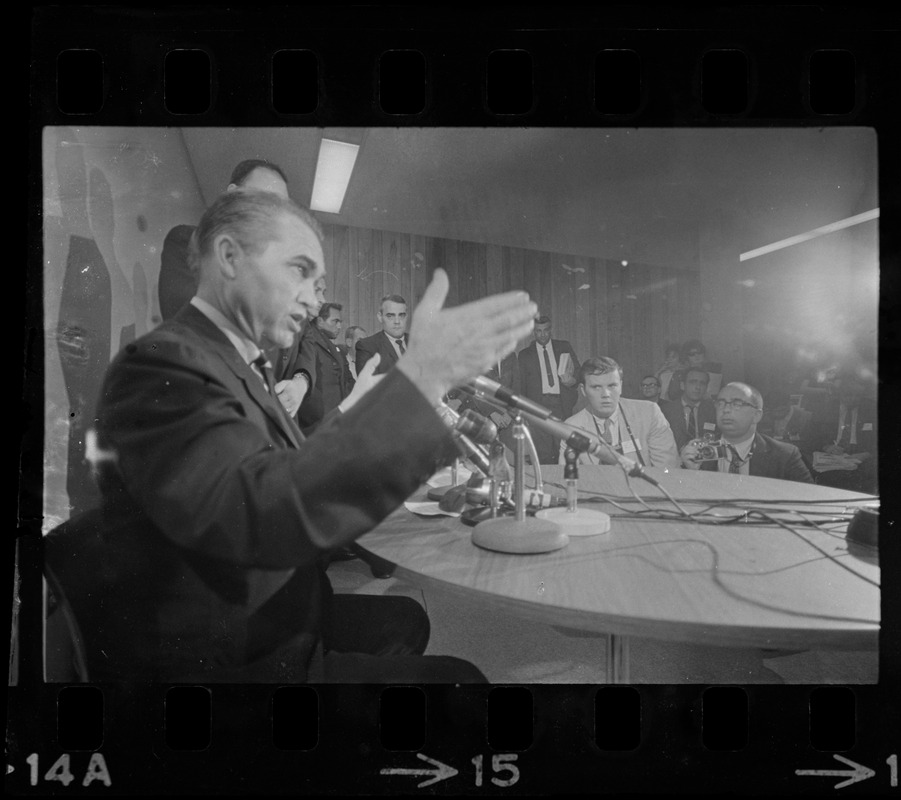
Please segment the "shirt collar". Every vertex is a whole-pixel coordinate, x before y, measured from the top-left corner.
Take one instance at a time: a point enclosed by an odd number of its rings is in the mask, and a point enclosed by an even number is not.
[[[612,424],[618,423],[619,409],[619,404],[614,411],[609,417],[605,418],[599,417],[593,414],[590,409],[586,408],[585,410],[596,423],[603,424],[605,420]]]
[[[259,356],[262,351],[258,345],[248,338],[229,320],[217,309],[209,303],[198,296],[193,296],[189,303],[207,317],[230,341],[247,364],[251,363]]]
[[[733,447],[734,447],[740,458],[743,460],[747,459],[748,454],[750,451],[754,441],[756,433],[756,431],[750,434],[745,440],[735,443],[727,442]]]

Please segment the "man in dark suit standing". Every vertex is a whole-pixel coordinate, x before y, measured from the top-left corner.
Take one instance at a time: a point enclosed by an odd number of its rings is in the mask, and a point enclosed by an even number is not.
[[[519,352],[518,357],[520,384],[518,388],[519,392],[530,399],[548,408],[560,419],[567,419],[571,414],[577,398],[576,377],[580,366],[570,342],[552,338],[551,333],[552,322],[549,316],[540,316],[535,323],[533,344]],[[557,464],[559,452],[559,439],[533,427],[531,431],[540,464]]]
[[[172,318],[195,294],[199,283],[199,271],[188,262],[189,242],[197,226],[189,225],[178,225],[170,230],[163,243],[158,284],[158,293],[162,320]],[[226,191],[235,191],[240,189],[272,192],[288,198],[287,179],[279,166],[264,159],[247,159],[236,165],[229,180]]]
[[[680,456],[685,468],[725,472],[737,475],[749,475],[812,483],[812,479],[797,447],[789,443],[781,442],[758,432],[757,427],[763,413],[763,400],[759,392],[749,385],[738,382],[728,384],[721,389],[715,402],[717,425],[721,432],[726,451],[723,457],[716,460],[697,461],[699,440],[692,440],[681,449]]]
[[[661,409],[668,421],[676,442],[677,449],[681,450],[691,440],[716,433],[716,411],[712,402],[706,397],[709,383],[709,374],[700,368],[690,368],[683,373],[680,380],[681,394],[679,398],[662,405]]]
[[[351,388],[357,378],[356,367],[356,343],[366,336],[366,331],[361,326],[353,325],[346,329],[344,338],[346,343],[336,345],[346,361],[350,383]]]
[[[236,192],[219,197],[203,216],[195,236],[201,279],[196,296],[173,318],[122,350],[109,368],[98,407],[98,447],[111,456],[101,477],[102,511],[85,535],[101,541],[102,564],[90,566],[76,559],[68,564],[102,597],[102,618],[89,620],[95,680],[181,682],[468,682],[485,680],[476,668],[458,659],[420,655],[428,642],[428,620],[422,607],[406,598],[332,594],[322,557],[373,528],[456,453],[450,433],[434,409],[448,388],[480,374],[531,331],[535,307],[524,292],[513,292],[443,310],[449,280],[437,269],[414,318],[409,350],[390,374],[374,382],[371,367],[362,369],[357,387],[338,411],[306,441],[277,400],[263,345],[290,346],[316,302],[315,285],[325,271],[321,227],[306,209],[272,193]]]
[[[378,354],[382,357],[375,374],[383,374],[393,366],[405,352],[407,344],[406,326],[407,322],[407,303],[401,295],[385,295],[381,300],[377,317],[382,329],[376,334],[359,340],[356,345],[356,370],[359,372],[373,355]]]
[[[347,362],[334,343],[340,332],[342,323],[341,314],[343,308],[339,303],[327,302],[322,304],[317,315],[301,336],[300,350],[308,346],[312,351],[313,386],[303,399],[298,414],[298,421],[302,431],[308,435],[330,411],[338,407],[340,403],[349,393],[351,384]]]

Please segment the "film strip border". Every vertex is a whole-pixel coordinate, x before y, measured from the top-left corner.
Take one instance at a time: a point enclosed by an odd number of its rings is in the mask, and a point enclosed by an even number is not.
[[[719,9],[704,13],[700,24],[684,11],[635,12],[562,8],[548,23],[549,13],[482,11],[476,23],[453,9],[425,14],[408,9],[355,9],[347,16],[325,11],[261,10],[258,14],[175,10],[44,9],[36,15],[34,44],[45,57],[32,63],[36,83],[54,90],[33,95],[33,106],[45,117],[79,118],[84,124],[263,125],[538,125],[753,124],[795,121],[807,124],[871,124],[878,118],[880,84],[895,64],[892,25],[878,12],[760,8],[752,10]]]
[[[713,11],[573,9],[537,12],[503,10],[418,12],[407,8],[228,11],[57,7],[36,9],[32,16],[29,153],[33,208],[40,209],[40,128],[41,124],[211,126],[461,125],[674,126],[873,125],[880,139],[881,263],[891,264],[899,253],[898,109],[901,59],[896,15],[867,9],[717,9]],[[8,695],[8,789],[17,793],[253,793],[387,794],[443,791],[464,794],[688,790],[765,792],[897,791],[899,637],[897,581],[885,581],[879,686],[830,687],[562,686],[458,687],[58,686],[24,676]],[[29,425],[21,458],[20,532],[39,532],[42,430]],[[40,557],[25,535],[19,555],[22,598],[40,597]],[[890,353],[898,345],[892,303],[884,303],[880,324]],[[40,318],[40,278],[30,277],[27,313]],[[882,270],[882,298],[898,297],[897,272]],[[881,561],[898,564],[897,540],[882,536]],[[21,624],[40,623],[40,611],[25,601],[19,610]],[[882,355],[880,370],[887,385],[897,380],[896,363]],[[29,406],[42,406],[39,380],[25,387]],[[39,253],[39,213],[29,223]],[[883,500],[883,519],[893,519],[891,495]],[[887,430],[894,430],[887,406],[879,408]],[[24,343],[40,351],[33,336]]]
[[[231,793],[237,791],[301,792],[305,794],[405,793],[441,783],[440,791],[457,794],[496,792],[551,794],[567,788],[600,792],[704,789],[708,791],[765,790],[780,793],[829,790],[867,781],[860,789],[883,793],[898,788],[897,754],[883,737],[893,726],[889,707],[879,707],[872,693],[846,687],[805,687],[806,704],[786,704],[780,687],[653,687],[399,687],[347,686],[69,687],[44,692],[39,708],[9,707],[25,721],[8,757],[8,788],[16,794],[91,791]]]

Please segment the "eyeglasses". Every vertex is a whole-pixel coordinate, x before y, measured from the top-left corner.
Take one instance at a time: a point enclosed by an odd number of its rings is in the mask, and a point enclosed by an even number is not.
[[[642,389],[643,388],[657,388],[659,384],[655,382],[647,382],[641,384]]]
[[[727,406],[735,412],[743,407],[749,407],[759,411],[757,406],[742,400],[736,399],[729,401],[721,399],[717,399],[714,403],[717,410],[724,410]]]

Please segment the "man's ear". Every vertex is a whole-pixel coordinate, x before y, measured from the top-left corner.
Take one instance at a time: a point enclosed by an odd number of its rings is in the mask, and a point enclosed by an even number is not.
[[[237,275],[238,265],[243,256],[243,251],[238,242],[229,233],[221,233],[214,240],[213,249],[220,272],[228,278],[233,280]]]
[[[236,191],[239,187],[238,185],[234,183],[230,183],[227,187],[226,192],[232,192]]]
[[[584,384],[580,383],[578,385],[578,389],[581,397],[585,398],[586,397]]]

